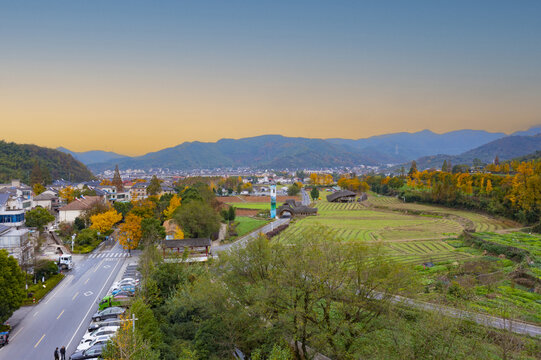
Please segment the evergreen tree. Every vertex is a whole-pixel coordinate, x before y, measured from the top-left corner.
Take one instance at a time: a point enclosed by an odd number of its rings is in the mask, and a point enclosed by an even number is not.
[[[30,180],[29,181],[31,186],[35,185],[36,184],[43,184],[43,175],[40,167],[37,161],[34,161],[32,169],[30,176]]]
[[[313,187],[310,193],[310,194],[312,198],[312,200],[315,200],[319,198],[319,191],[317,187]]]
[[[418,171],[417,169],[417,165],[415,160],[413,160],[411,164],[410,171],[409,169],[408,176],[412,176],[414,174]]]
[[[3,324],[11,315],[14,311],[20,307],[25,296],[24,283],[24,274],[14,257],[10,256],[6,250],[0,248],[0,272],[2,275],[2,281],[0,281],[0,293],[2,297],[0,309],[0,324]]]
[[[495,160],[494,158],[494,163],[495,165],[499,165],[500,163],[499,158],[496,154]]]
[[[230,222],[235,220],[236,216],[236,211],[235,207],[231,206],[230,205],[228,212],[228,219]]]
[[[114,175],[112,182],[112,184],[116,187],[117,191],[117,192],[121,192],[124,190],[123,183],[123,182],[120,175],[118,165],[116,165]]]
[[[159,195],[157,194],[161,193],[161,187],[160,180],[154,175],[150,181],[149,185],[147,187],[147,193],[150,195]]]
[[[448,166],[447,160],[444,160],[442,167],[442,172],[447,172]]]

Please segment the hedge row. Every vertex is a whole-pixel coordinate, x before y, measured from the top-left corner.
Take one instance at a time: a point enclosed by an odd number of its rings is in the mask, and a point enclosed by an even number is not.
[[[489,253],[498,255],[503,254],[508,258],[514,261],[519,262],[523,261],[526,257],[531,255],[527,250],[514,247],[482,239],[476,236],[469,232],[464,232],[464,240],[468,245],[472,245],[482,250],[485,250]]]

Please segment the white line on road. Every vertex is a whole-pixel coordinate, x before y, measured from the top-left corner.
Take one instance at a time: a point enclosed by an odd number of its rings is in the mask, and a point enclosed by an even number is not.
[[[92,309],[92,305],[91,305],[88,310],[87,312],[81,321],[78,327],[75,332],[74,332],[72,337],[68,343],[66,347],[67,348],[69,347],[74,338],[77,334],[84,322],[85,322],[88,315]],[[104,284],[98,293],[93,303],[97,302],[100,295],[103,291],[108,282],[113,274],[115,273],[114,271],[116,268],[120,263],[119,261],[115,266],[111,272],[109,276],[104,283]]]
[[[61,310],[63,311],[58,315],[57,320],[61,317],[65,310]]]
[[[45,334],[42,335],[42,336],[34,346],[34,348],[38,348],[37,347],[43,339],[45,336]]]
[[[10,340],[14,340],[12,339],[21,332],[24,327],[22,327],[12,336],[10,336]]]
[[[75,292],[77,293],[72,297],[72,301],[75,300],[76,297],[78,296],[79,292]]]
[[[84,283],[86,285],[90,279],[89,277]]]
[[[39,312],[40,311],[35,311],[33,315],[34,318]]]
[[[62,281],[59,287],[58,285],[53,291],[55,292],[53,294],[49,294],[47,297],[46,301],[43,303],[47,304],[54,296],[74,278],[73,275],[67,275]]]

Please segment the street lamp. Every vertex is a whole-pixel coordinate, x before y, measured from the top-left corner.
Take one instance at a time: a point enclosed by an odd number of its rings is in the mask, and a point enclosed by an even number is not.
[[[76,236],[76,234],[73,234],[72,237],[71,246],[71,250],[73,254],[74,248],[74,240]]]

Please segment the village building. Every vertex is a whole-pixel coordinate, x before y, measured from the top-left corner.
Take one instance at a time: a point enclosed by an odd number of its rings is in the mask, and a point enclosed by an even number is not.
[[[277,209],[277,213],[279,217],[285,217],[304,216],[317,215],[318,209],[305,205],[292,199],[288,199],[284,204]]]
[[[354,202],[356,199],[357,194],[356,193],[349,190],[341,190],[335,192],[331,194],[326,197],[328,202],[336,202],[343,203]]]
[[[98,203],[105,203],[105,198],[100,196],[87,196],[78,198],[63,207],[59,208],[59,222],[73,223],[77,217],[80,217],[85,211],[89,210]]]

